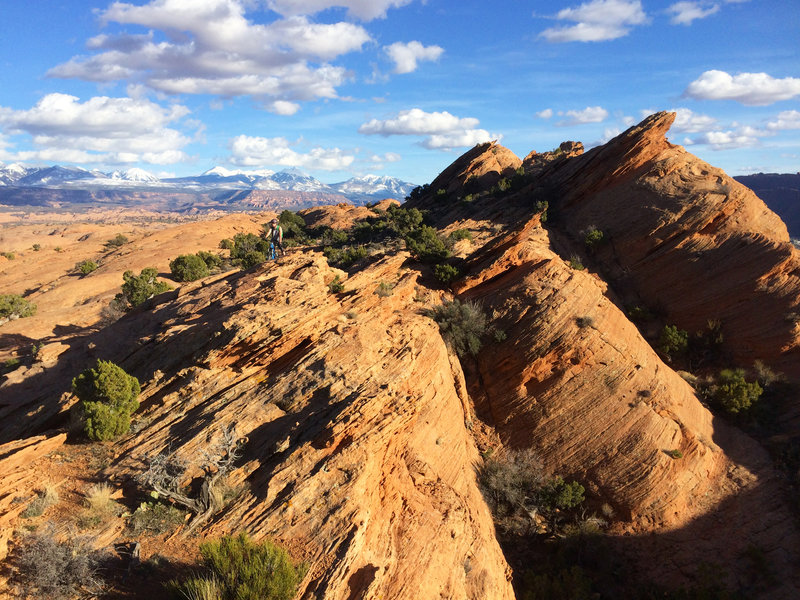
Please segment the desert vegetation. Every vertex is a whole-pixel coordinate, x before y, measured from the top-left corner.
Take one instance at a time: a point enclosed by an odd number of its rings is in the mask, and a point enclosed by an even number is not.
[[[95,441],[113,440],[127,432],[130,427],[131,414],[140,407],[137,398],[140,392],[140,385],[136,378],[128,374],[120,367],[109,361],[98,360],[96,366],[85,370],[72,380],[72,391],[80,401],[81,420],[84,432],[89,439]]]
[[[8,319],[23,318],[32,316],[36,313],[37,305],[19,295],[13,294],[0,294],[0,319]]]
[[[123,273],[123,278],[122,291],[115,299],[118,304],[127,309],[133,308],[142,304],[151,298],[164,292],[172,289],[166,282],[157,280],[158,274],[157,269],[149,267],[142,270],[139,275],[135,275],[133,271],[128,270]]]
[[[173,581],[169,586],[182,596],[189,598],[212,598],[222,600],[291,600],[294,596],[298,586],[307,571],[307,566],[303,564],[294,564],[287,552],[269,540],[257,543],[243,532],[236,536],[225,536],[219,539],[206,541],[200,545],[203,569],[201,573],[182,581]]]

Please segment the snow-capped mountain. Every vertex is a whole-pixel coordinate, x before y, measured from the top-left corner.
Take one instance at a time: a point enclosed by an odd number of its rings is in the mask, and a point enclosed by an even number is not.
[[[13,163],[9,165],[0,164],[0,186],[12,185],[17,181],[30,173],[31,169],[17,163]]]
[[[333,184],[330,186],[339,193],[348,197],[355,196],[390,198],[404,199],[416,185],[389,176],[366,175],[359,177],[354,177],[344,182]]]
[[[96,171],[91,171],[78,167],[63,167],[55,164],[55,166],[33,170],[15,182],[14,185],[21,187],[38,187],[57,186],[83,180],[87,180],[101,178],[103,174]]]
[[[115,171],[107,178],[113,181],[141,183],[160,183],[160,179],[154,175],[147,171],[139,168],[131,168],[124,171]]]
[[[160,179],[148,171],[138,168],[132,168],[105,173],[101,171],[55,165],[50,167],[28,167],[19,164],[5,165],[0,164],[0,186],[13,187],[84,190],[95,192],[104,189],[168,190],[195,193],[219,192],[236,190],[283,191],[340,195],[359,205],[377,199],[394,198],[401,200],[406,197],[415,185],[392,177],[373,175],[352,178],[340,183],[326,184],[299,169],[291,168],[276,172],[267,169],[237,170],[216,166],[196,176]]]
[[[278,184],[281,189],[296,191],[333,193],[331,187],[321,182],[315,178],[295,168],[291,168],[276,173],[269,178]]]

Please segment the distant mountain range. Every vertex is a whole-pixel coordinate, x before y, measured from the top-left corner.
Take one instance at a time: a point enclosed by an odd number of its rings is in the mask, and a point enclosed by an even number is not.
[[[30,197],[30,189],[65,190],[82,190],[96,195],[100,192],[140,192],[201,193],[206,196],[230,195],[230,191],[275,191],[308,193],[316,196],[339,195],[355,204],[362,204],[387,198],[394,198],[402,201],[416,185],[388,176],[366,175],[338,183],[326,184],[297,169],[289,169],[278,172],[267,170],[231,170],[217,166],[197,176],[161,179],[143,169],[133,168],[109,173],[75,167],[54,166],[48,167],[28,167],[18,164],[0,165],[0,188],[26,188]],[[7,198],[10,190],[6,189],[1,197]]]
[[[792,238],[800,240],[800,173],[790,174],[758,173],[752,175],[735,177],[735,179],[752,190],[775,212],[780,216],[786,225]]]

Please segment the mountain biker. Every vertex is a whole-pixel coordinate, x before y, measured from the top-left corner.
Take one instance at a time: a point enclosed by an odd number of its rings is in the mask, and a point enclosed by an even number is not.
[[[270,241],[274,246],[276,250],[280,250],[280,256],[285,256],[285,250],[283,244],[283,232],[282,228],[279,224],[277,218],[273,218],[270,223],[269,238]]]

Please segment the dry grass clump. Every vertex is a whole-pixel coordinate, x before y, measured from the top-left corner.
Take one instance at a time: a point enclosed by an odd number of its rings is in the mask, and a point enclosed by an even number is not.
[[[113,498],[114,490],[111,486],[105,483],[99,483],[91,486],[85,493],[85,509],[83,514],[79,519],[79,525],[84,528],[96,527],[109,521],[119,515],[121,511],[120,506]]]
[[[60,498],[55,484],[49,482],[44,484],[43,488],[37,491],[37,496],[26,508],[22,514],[22,518],[30,518],[37,517],[43,514],[46,509],[58,503]]]

